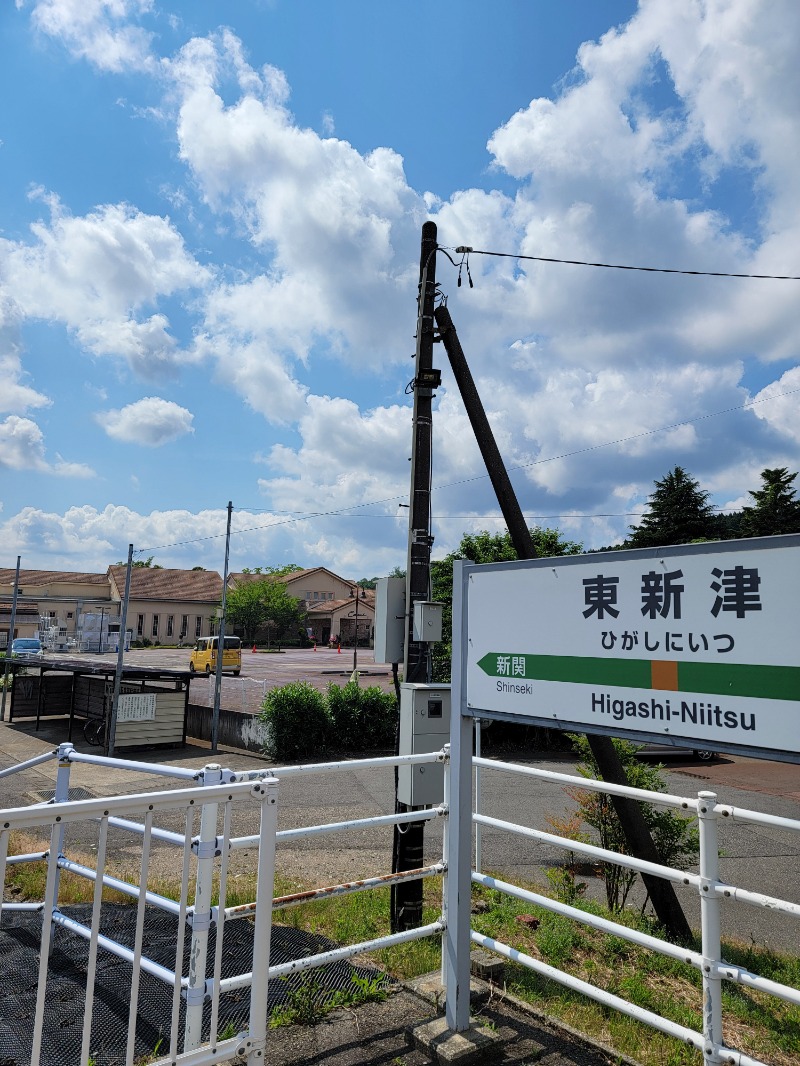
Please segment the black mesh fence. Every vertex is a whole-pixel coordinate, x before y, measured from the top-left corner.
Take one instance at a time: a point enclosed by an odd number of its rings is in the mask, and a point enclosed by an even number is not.
[[[0,931],[0,1066],[28,1066],[31,1060],[42,916],[38,912],[5,912]],[[41,1058],[42,1066],[78,1066],[81,1047],[89,941],[54,925],[50,953]],[[119,1066],[124,1063],[131,993],[132,965],[105,950],[98,950],[91,1046],[92,1066]],[[337,993],[356,990],[354,978],[389,985],[390,979],[376,969],[341,961],[270,982],[268,1010],[297,1003],[322,1005]],[[166,1055],[169,1046],[173,988],[141,971],[134,1058],[146,1061],[152,1056]],[[175,966],[177,918],[150,906],[146,909],[142,954],[170,970]],[[253,959],[253,921],[243,919],[229,922],[224,929],[222,978],[249,972],[266,961]],[[336,946],[327,938],[290,927],[273,924],[270,963],[276,965],[323,952]],[[132,950],[135,936],[136,907],[105,903],[101,913],[100,932]],[[220,997],[218,1039],[246,1030],[250,1005],[249,987]],[[91,923],[91,906],[69,906],[62,913],[87,926]],[[186,928],[183,970],[187,974],[192,929]],[[213,927],[209,937],[208,977],[214,960],[215,937]],[[209,1032],[210,1004],[205,1005],[204,1036]],[[185,1007],[182,1001],[179,1040],[181,1050]]]

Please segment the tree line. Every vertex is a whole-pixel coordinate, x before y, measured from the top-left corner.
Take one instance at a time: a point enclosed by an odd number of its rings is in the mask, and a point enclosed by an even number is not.
[[[632,528],[627,540],[614,548],[656,547],[700,541],[776,535],[800,532],[800,505],[793,485],[798,473],[789,473],[788,468],[767,468],[762,471],[760,488],[748,492],[753,501],[738,512],[722,513],[709,502],[710,494],[680,466],[676,466],[663,478],[654,482],[655,488],[648,500],[648,508],[639,524]]]

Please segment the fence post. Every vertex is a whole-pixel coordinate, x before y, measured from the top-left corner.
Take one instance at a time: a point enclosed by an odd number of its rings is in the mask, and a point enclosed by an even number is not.
[[[277,820],[278,778],[262,780],[253,786],[253,795],[262,794],[258,870],[256,896],[256,912],[253,947],[253,962],[250,1007],[249,1030],[245,1046],[237,1050],[237,1056],[243,1058],[242,1052],[247,1052],[247,1066],[263,1066],[268,1022],[268,983],[274,885]]]
[[[61,743],[58,748],[58,766],[53,804],[69,802],[69,792],[71,765],[70,755],[74,746],[70,743]],[[56,857],[48,853],[48,863],[53,862],[58,863],[58,859],[63,856],[65,833],[65,826],[62,822],[58,834],[58,845]],[[60,870],[57,866],[55,877],[55,901],[57,901],[60,881]]]
[[[710,791],[702,791],[697,794],[700,801],[698,809],[699,829],[700,900],[702,951],[704,1066],[716,1066],[723,1061],[714,1049],[723,1044],[722,1019],[721,979],[718,970],[721,959],[721,901],[715,890],[719,880],[719,853],[716,806],[717,795]]]
[[[454,1031],[463,1031],[469,1028],[470,993],[470,953],[472,838],[472,719],[461,714],[461,709],[454,696],[452,700],[451,723],[451,763],[447,866],[447,924],[445,936],[446,1013],[448,1027]]]
[[[186,994],[187,1004],[185,1022],[184,1052],[197,1049],[202,1041],[203,1010],[206,992],[206,967],[209,935],[212,913],[213,868],[218,846],[217,837],[218,803],[204,803],[201,810],[200,830],[192,845],[196,855],[196,882],[189,964],[189,980]],[[220,764],[208,764],[202,769],[200,785],[215,785],[221,782],[222,774]]]
[[[481,825],[475,822],[475,868],[477,872],[482,872],[482,864],[481,847],[482,843],[481,834]],[[474,773],[475,777],[474,809],[476,814],[480,814],[481,810],[481,767],[476,765]],[[481,722],[480,718],[474,718],[475,732],[475,758],[481,758],[482,748]]]
[[[444,866],[444,871],[442,879],[442,917],[444,928],[441,938],[441,972],[440,977],[443,988],[447,986],[446,957],[446,943],[448,892],[448,874],[447,865],[449,849],[450,818],[449,814],[451,781],[450,744],[446,743],[443,749],[445,754],[443,770],[443,805],[446,811],[443,822],[442,859]]]

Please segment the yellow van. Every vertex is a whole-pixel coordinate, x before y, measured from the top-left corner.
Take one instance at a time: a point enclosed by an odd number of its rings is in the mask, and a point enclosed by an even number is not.
[[[216,672],[217,660],[218,636],[198,638],[191,655],[189,669],[191,674],[204,673],[209,676]],[[241,641],[239,637],[225,635],[222,665],[223,672],[229,672],[238,677],[241,670]]]

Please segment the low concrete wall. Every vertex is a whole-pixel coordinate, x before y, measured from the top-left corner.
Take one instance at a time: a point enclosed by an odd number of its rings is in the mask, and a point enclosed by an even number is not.
[[[268,738],[268,725],[253,714],[232,711],[220,708],[219,719],[218,744],[261,753]],[[210,708],[190,703],[188,708],[187,727],[187,737],[211,742],[212,711]]]

